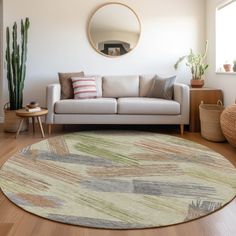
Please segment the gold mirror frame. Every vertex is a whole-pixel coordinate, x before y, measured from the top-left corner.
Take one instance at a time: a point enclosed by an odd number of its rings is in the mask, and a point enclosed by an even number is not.
[[[90,43],[94,50],[100,54],[107,57],[111,58],[115,58],[123,56],[127,54],[131,51],[134,50],[138,43],[140,39],[141,31],[141,24],[140,20],[138,16],[134,10],[128,6],[122,3],[116,2],[109,2],[111,3],[106,3],[101,5],[94,10],[89,19],[88,23],[87,32],[89,40]],[[139,35],[137,40],[135,44],[130,50],[125,53],[121,55],[111,55],[101,52],[95,44],[91,34],[91,28],[92,20],[96,13],[101,9],[109,5],[117,5],[122,6],[128,9],[133,13],[136,18],[139,30]]]

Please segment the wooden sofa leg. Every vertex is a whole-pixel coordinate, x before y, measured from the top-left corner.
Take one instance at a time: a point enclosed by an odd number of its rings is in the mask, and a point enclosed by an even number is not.
[[[180,124],[180,132],[182,136],[184,133],[184,124]]]
[[[49,124],[48,126],[48,130],[49,136],[52,132],[52,124]]]

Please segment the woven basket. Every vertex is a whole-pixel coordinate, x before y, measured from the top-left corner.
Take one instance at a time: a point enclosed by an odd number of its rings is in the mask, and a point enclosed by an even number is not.
[[[3,127],[5,132],[16,133],[18,129],[20,122],[22,118],[18,117],[16,114],[15,110],[10,110],[7,106],[7,104],[5,104],[4,109],[5,117],[4,121],[4,125]],[[28,129],[28,121],[26,118],[23,123],[20,131],[27,131]]]
[[[220,122],[221,124],[222,130],[227,140],[232,146],[236,147],[236,104],[230,106],[225,109],[221,116]]]
[[[220,100],[215,104],[200,104],[199,108],[201,127],[201,133],[202,137],[210,141],[218,142],[222,142],[226,140],[222,132],[220,122],[220,116],[224,109],[222,102]]]

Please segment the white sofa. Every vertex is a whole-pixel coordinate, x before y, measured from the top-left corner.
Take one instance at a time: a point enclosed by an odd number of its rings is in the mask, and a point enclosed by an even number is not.
[[[173,99],[169,100],[157,98],[151,98],[147,97],[153,80],[154,75],[138,76],[96,76],[96,83],[98,98],[90,99],[67,99],[61,100],[61,88],[60,84],[52,84],[47,87],[47,104],[48,114],[46,119],[46,123],[49,124],[49,134],[51,131],[51,125],[56,124],[141,124],[178,124],[182,134],[184,131],[184,125],[189,124],[189,87],[183,84],[177,83],[174,84],[173,93]]]

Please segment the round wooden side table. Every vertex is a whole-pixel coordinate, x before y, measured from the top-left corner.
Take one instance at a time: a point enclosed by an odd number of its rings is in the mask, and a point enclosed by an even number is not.
[[[35,118],[37,119],[40,129],[42,136],[43,139],[45,137],[44,132],[42,124],[41,119],[40,117],[45,115],[49,112],[47,111],[49,110],[41,108],[41,111],[33,112],[26,111],[25,109],[20,109],[16,111],[16,115],[22,118],[19,125],[16,135],[16,139],[19,134],[24,120],[25,119],[33,118],[32,119],[33,131],[35,134]]]

